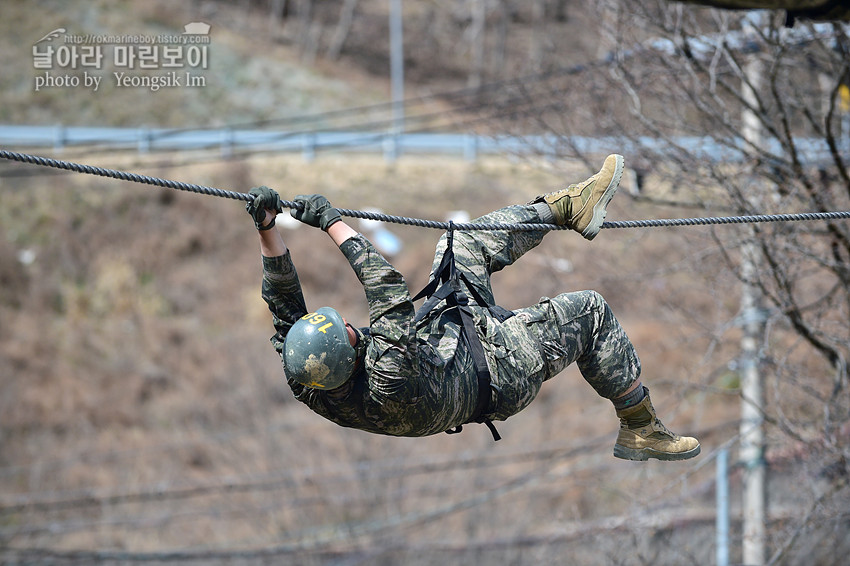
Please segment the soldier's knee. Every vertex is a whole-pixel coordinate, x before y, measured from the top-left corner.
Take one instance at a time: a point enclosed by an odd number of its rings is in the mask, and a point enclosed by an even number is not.
[[[598,292],[594,290],[591,290],[587,292],[589,295],[589,300],[593,306],[595,310],[603,312],[610,309],[610,308],[605,298]]]
[[[597,330],[607,326],[613,318],[613,314],[608,304],[603,296],[598,292],[594,290],[585,290],[574,294],[581,297],[579,304],[580,311],[590,316],[590,320],[592,320],[592,327]]]
[[[563,293],[552,299],[544,299],[550,303],[550,308],[560,324],[569,324],[581,317],[590,315],[595,324],[601,323],[610,311],[607,302],[601,294],[592,290]]]

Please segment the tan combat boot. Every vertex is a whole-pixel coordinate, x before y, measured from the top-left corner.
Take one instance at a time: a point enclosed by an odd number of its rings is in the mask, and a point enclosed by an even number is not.
[[[612,154],[607,157],[600,171],[583,182],[570,185],[564,189],[536,197],[531,203],[547,202],[555,218],[556,224],[568,226],[579,233],[588,240],[592,240],[598,233],[606,215],[606,207],[618,189],[625,161],[621,155]]]
[[[616,411],[621,423],[617,440],[613,452],[615,457],[628,460],[644,461],[653,458],[661,460],[682,460],[696,457],[700,452],[700,444],[696,438],[679,436],[671,432],[658,420],[647,390],[644,399],[637,405]]]

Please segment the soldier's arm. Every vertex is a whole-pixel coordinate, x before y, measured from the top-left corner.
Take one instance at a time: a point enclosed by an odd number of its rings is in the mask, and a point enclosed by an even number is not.
[[[391,401],[405,402],[414,398],[418,389],[416,343],[414,339],[414,307],[406,284],[400,273],[388,263],[368,241],[345,223],[340,214],[323,195],[298,195],[294,201],[300,205],[290,213],[298,220],[327,232],[349,261],[364,288],[369,305],[371,341],[366,356],[370,393],[378,402]]]
[[[279,230],[275,229],[258,230],[263,264],[262,296],[271,311],[276,332],[271,341],[278,353],[283,352],[283,341],[290,328],[307,310],[298,276],[290,254]],[[266,226],[274,219],[276,212],[266,209],[266,217],[261,225]]]
[[[369,387],[374,398],[379,401],[387,400],[405,402],[413,400],[418,394],[418,370],[416,354],[415,327],[413,323],[415,311],[407,285],[401,273],[388,262],[366,238],[347,227],[331,231],[344,222],[337,222],[329,228],[328,233],[337,243],[363,285],[369,306],[371,343],[367,355]]]
[[[343,221],[339,221],[328,227],[327,233],[337,246],[341,246],[347,240],[358,235],[356,231]]]
[[[261,252],[264,257],[275,257],[285,255],[288,249],[279,230],[273,229],[258,230]],[[267,226],[276,217],[276,212],[266,209],[266,217],[261,226]]]

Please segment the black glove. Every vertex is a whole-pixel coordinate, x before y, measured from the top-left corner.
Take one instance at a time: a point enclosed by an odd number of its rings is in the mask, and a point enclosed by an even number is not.
[[[270,209],[278,213],[282,211],[282,207],[281,200],[277,192],[265,186],[261,186],[250,189],[249,194],[254,197],[252,201],[248,202],[246,206],[246,211],[253,217],[257,230],[268,230],[275,226],[275,219],[273,218],[269,225],[262,226],[266,216],[266,209]]]
[[[301,211],[295,208],[291,209],[290,214],[298,220],[311,226],[321,228],[324,232],[333,224],[341,220],[341,214],[334,208],[333,208],[327,198],[318,194],[311,195],[300,195],[295,197],[294,202],[303,205]]]

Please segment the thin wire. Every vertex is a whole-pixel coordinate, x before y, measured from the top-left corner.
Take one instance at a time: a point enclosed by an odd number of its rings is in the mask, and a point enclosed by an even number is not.
[[[0,515],[29,511],[43,512],[140,502],[189,499],[214,493],[232,493],[274,491],[288,486],[307,477],[312,481],[320,481],[325,485],[355,481],[357,474],[363,471],[359,464],[357,469],[343,471],[325,468],[315,468],[297,471],[290,470],[261,477],[256,477],[250,474],[218,478],[208,482],[180,485],[158,484],[131,491],[97,493],[90,490],[38,494],[30,493],[18,495],[8,502],[0,501]],[[524,462],[549,461],[562,458],[578,449],[583,449],[599,443],[601,437],[581,446],[555,446],[531,450],[522,450],[498,455],[469,453],[458,458],[443,461],[431,459],[411,462],[407,459],[401,460],[371,460],[366,465],[372,477],[387,479],[458,470],[471,470],[483,467],[490,469],[520,461]]]
[[[254,200],[250,194],[122,171],[0,149],[0,158],[25,163],[145,184],[248,202]],[[624,228],[673,227],[707,225],[826,220],[850,218],[850,211],[838,211],[767,215],[748,215],[742,216],[644,220],[604,222],[601,229]],[[450,228],[467,231],[475,230],[494,231],[498,230],[519,231],[547,231],[569,229],[564,226],[542,223],[450,223],[358,210],[337,208],[341,215],[356,218],[445,230]],[[282,200],[281,205],[286,208],[300,210],[302,205],[295,202]]]
[[[600,65],[609,65],[613,59],[610,55],[600,60],[487,84],[478,89],[469,88],[460,90],[434,94],[403,101],[406,108],[417,100],[440,99],[448,101],[473,96],[477,98],[472,102],[465,102],[450,109],[451,113],[473,112],[490,108],[491,102],[479,100],[490,91],[502,93],[505,86],[518,85],[526,88],[537,83],[544,83],[559,77],[577,74]],[[148,141],[151,143],[182,134],[216,129],[235,131],[254,127],[321,122],[330,117],[341,116],[345,118],[366,111],[384,108],[391,109],[395,107],[396,102],[386,102],[373,105],[325,112],[312,115],[266,120],[220,126],[184,128],[175,128],[149,134]],[[341,126],[318,128],[314,127],[282,132],[266,141],[285,140],[313,133],[347,131],[365,131],[384,128],[395,123],[395,118],[381,118],[380,120],[370,119],[366,122],[356,122],[346,126]],[[445,115],[445,111],[435,111],[422,114],[405,114],[404,134],[420,131],[438,130],[444,127],[440,125],[410,129],[410,124],[425,123]],[[499,102],[500,106],[526,104],[527,96],[514,97]],[[74,144],[75,147],[97,147],[98,140],[94,139],[84,144]],[[491,118],[484,117],[472,121],[486,121]],[[515,110],[510,110],[507,114],[512,114]],[[364,143],[371,143],[370,138]]]
[[[379,130],[394,122],[391,118],[380,122],[373,122],[369,124],[356,124],[346,127],[334,127],[285,131],[264,139],[259,148],[243,150],[231,150],[225,159],[240,158],[276,151],[267,147],[271,143],[324,132],[344,132],[361,133],[357,137],[334,143],[323,143],[313,149],[322,152],[355,148],[380,144],[387,136],[386,132]],[[456,130],[504,118],[515,119],[523,115],[563,107],[563,102],[531,105],[525,97],[500,102],[500,105],[513,104],[507,108],[499,108],[488,114],[435,123],[425,121],[425,119],[442,116],[446,113],[437,113],[406,117],[403,134],[429,133],[443,131],[447,128]],[[122,143],[98,144],[96,139],[86,143],[75,143],[69,147],[91,151],[123,151],[127,145]],[[485,104],[478,104],[472,107],[456,108],[451,112],[482,110],[490,108]],[[152,143],[170,136],[169,132],[149,136],[148,141]],[[205,148],[221,147],[222,141],[206,143]],[[409,127],[417,118],[421,124],[430,123],[414,127]],[[202,161],[200,158],[179,165]],[[208,158],[202,162],[211,162]],[[21,175],[3,175],[4,177]],[[213,161],[222,160],[218,158]]]
[[[429,509],[400,512],[385,519],[346,524],[344,529],[320,527],[294,537],[294,542],[284,542],[268,547],[237,550],[191,549],[160,552],[74,551],[62,551],[51,549],[16,549],[21,553],[31,558],[36,557],[55,560],[66,559],[85,561],[121,561],[146,562],[169,561],[209,561],[215,559],[253,559],[290,554],[297,551],[327,549],[348,539],[378,532],[386,532],[416,525],[427,524],[458,512],[474,508],[493,501],[506,495],[541,484],[546,478],[552,476],[551,463],[543,462],[532,472],[519,475],[477,493],[467,494],[459,499],[452,499]],[[574,460],[598,446],[598,438],[570,449],[561,456],[561,460]]]
[[[429,94],[403,99],[401,103],[407,111],[412,107],[420,106],[433,100],[453,102],[459,99],[471,98],[480,99],[491,93],[502,94],[507,87],[516,86],[526,87],[538,83],[545,83],[557,78],[579,74],[593,68],[609,65],[615,60],[611,53],[600,58],[587,62],[511,78],[486,83],[478,87],[468,87],[457,90]],[[333,110],[311,114],[227,124],[223,128],[230,129],[237,129],[323,122],[339,117],[346,118],[377,111],[381,112],[393,110],[398,103],[394,100],[351,108]],[[156,139],[182,133],[222,128],[220,125],[207,127],[175,128],[159,134]],[[452,108],[451,112],[486,107],[487,103],[477,101],[460,108]],[[375,121],[353,126],[361,129],[378,126]],[[405,122],[409,122],[411,117],[406,115]]]

